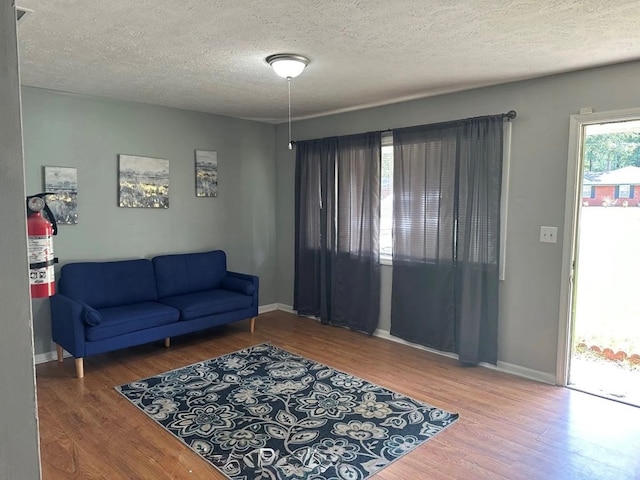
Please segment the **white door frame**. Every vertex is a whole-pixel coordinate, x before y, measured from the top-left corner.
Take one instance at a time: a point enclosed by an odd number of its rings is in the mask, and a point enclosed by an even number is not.
[[[634,120],[640,120],[640,108],[576,115],[570,116],[570,125],[566,188],[562,262],[558,340],[556,370],[556,385],[566,386],[568,379],[573,311],[573,277],[578,235],[577,227],[579,219],[582,185],[582,166],[583,154],[582,150],[584,126],[602,123],[610,123]]]

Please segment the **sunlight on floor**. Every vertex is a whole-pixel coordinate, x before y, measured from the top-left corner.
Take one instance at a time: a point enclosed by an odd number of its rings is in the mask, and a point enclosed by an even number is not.
[[[640,407],[640,369],[632,370],[624,368],[614,362],[581,358],[573,358],[571,366],[571,377],[569,387]]]

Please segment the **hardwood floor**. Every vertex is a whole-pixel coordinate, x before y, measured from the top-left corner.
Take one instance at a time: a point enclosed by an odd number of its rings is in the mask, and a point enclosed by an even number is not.
[[[450,479],[640,479],[640,409],[563,388],[546,385],[483,368],[462,367],[454,360],[381,339],[322,325],[315,321],[282,312],[271,312],[257,317],[255,332],[250,334],[248,320],[199,335],[172,338],[170,348],[164,348],[162,342],[118,351],[85,359],[85,378],[75,379],[74,362],[70,359],[38,365],[36,369],[40,423],[43,480],[72,479],[226,479],[224,476],[132,405],[115,390],[115,386],[260,343],[267,342],[447,410],[460,413],[460,420],[437,436],[375,475],[375,480]]]

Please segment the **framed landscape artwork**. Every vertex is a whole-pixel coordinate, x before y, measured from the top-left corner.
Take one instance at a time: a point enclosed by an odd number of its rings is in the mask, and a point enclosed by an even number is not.
[[[217,152],[213,151],[197,150],[195,152],[196,190],[196,197],[217,197],[218,191],[218,173]]]
[[[46,201],[50,208],[55,218],[57,224],[78,224],[77,197],[77,190],[78,186],[77,177],[77,168],[66,167],[44,166],[44,191],[55,194],[46,197]]]
[[[169,208],[169,161],[165,159],[119,154],[118,190],[120,207],[145,208]]]

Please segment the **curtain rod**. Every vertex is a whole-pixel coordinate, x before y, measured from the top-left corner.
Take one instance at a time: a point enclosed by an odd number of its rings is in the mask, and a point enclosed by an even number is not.
[[[463,123],[474,120],[489,118],[498,118],[500,117],[504,120],[511,121],[517,117],[517,113],[514,109],[507,112],[498,114],[470,117],[463,119],[454,120],[429,124],[419,125],[419,126],[440,127],[451,125],[455,125]],[[369,132],[369,133],[380,132],[380,133],[389,132],[400,128],[393,129],[389,128],[390,129]],[[418,126],[412,126],[410,127],[399,127],[402,128],[413,128]],[[300,141],[293,141],[290,143],[295,144]]]
[[[494,118],[501,118],[504,120],[511,121],[517,117],[517,113],[514,109],[504,113],[472,117],[461,119],[441,122],[430,124],[426,124],[415,126],[395,128],[396,129],[388,129],[384,131],[390,131],[397,130],[401,128],[413,128],[422,126],[437,127],[441,127],[449,125],[456,125],[464,123],[475,120]]]

